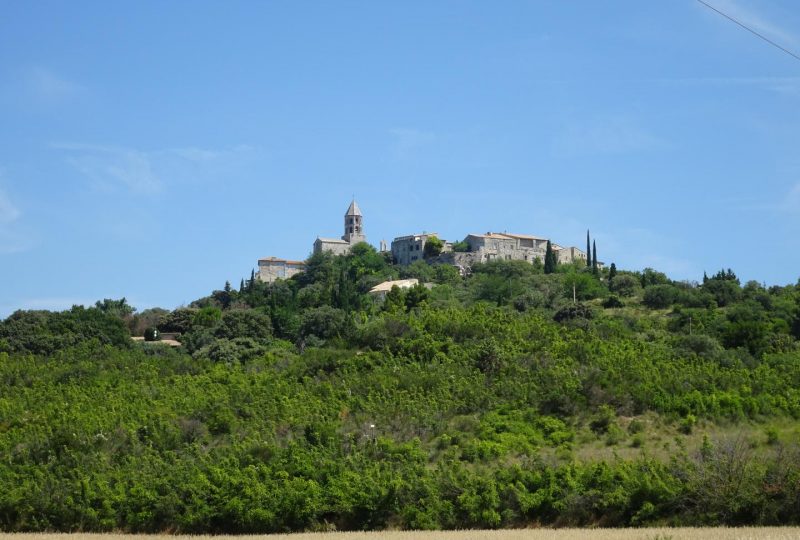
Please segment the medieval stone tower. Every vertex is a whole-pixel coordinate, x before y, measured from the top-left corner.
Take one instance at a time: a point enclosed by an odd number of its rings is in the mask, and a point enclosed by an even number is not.
[[[344,232],[342,239],[352,245],[366,240],[363,230],[363,215],[355,200],[353,199],[344,216]]]
[[[362,242],[366,242],[366,238],[363,227],[363,215],[356,201],[353,199],[344,216],[344,233],[340,239],[318,237],[314,243],[313,252],[320,253],[327,250],[335,255],[343,255],[348,253],[353,245]]]

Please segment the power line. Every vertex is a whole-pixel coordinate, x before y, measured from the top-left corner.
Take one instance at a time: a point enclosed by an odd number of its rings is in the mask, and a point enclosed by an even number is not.
[[[798,60],[800,60],[800,56],[782,46],[775,42],[731,16],[702,0],[697,0],[698,2],[717,13],[745,29],[778,49]]]

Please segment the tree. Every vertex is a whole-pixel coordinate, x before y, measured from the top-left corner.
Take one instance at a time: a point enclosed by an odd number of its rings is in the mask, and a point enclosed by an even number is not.
[[[587,258],[587,267],[591,267],[592,265],[592,260],[590,248],[591,248],[590,241],[590,236],[588,228],[587,231],[587,240],[586,244],[587,250],[586,248]]]
[[[185,333],[191,330],[194,317],[198,310],[185,308],[178,308],[170,313],[163,315],[156,326],[161,332],[180,333]]]
[[[214,326],[221,319],[222,315],[221,311],[217,307],[209,306],[201,309],[194,314],[192,321],[192,326],[199,326],[209,328]]]
[[[444,244],[439,238],[435,236],[431,236],[426,240],[425,245],[423,251],[423,258],[430,258],[438,256],[442,251]]]
[[[347,336],[349,332],[352,324],[350,319],[345,311],[329,306],[323,306],[308,310],[302,315],[300,327],[300,335],[302,339],[312,335],[320,339],[328,339]]]
[[[546,249],[544,265],[544,273],[549,274],[554,273],[556,269],[556,261],[555,254],[552,248],[551,241],[547,240]]]
[[[250,279],[248,283],[248,292],[252,292],[255,286],[255,273],[254,269],[251,269],[251,274]]]
[[[406,292],[405,299],[406,308],[409,310],[420,306],[427,301],[430,293],[428,289],[423,284],[419,283],[412,287]]]
[[[648,307],[655,309],[664,309],[669,307],[677,300],[678,294],[678,290],[673,285],[652,285],[646,288],[643,298],[643,303]]]
[[[609,289],[620,296],[625,297],[630,297],[635,295],[638,291],[640,287],[640,282],[633,275],[625,273],[625,274],[616,275],[613,281],[609,280]]]
[[[641,287],[647,287],[651,285],[660,285],[669,284],[670,282],[669,278],[664,273],[660,272],[648,267],[643,270],[641,276]]]
[[[383,309],[386,311],[400,311],[404,310],[405,304],[405,292],[396,285],[394,285],[386,295],[384,300]]]
[[[144,340],[150,342],[160,340],[160,336],[158,330],[153,327],[148,327],[144,332]]]
[[[121,318],[125,318],[133,314],[137,309],[128,304],[126,298],[124,297],[118,300],[105,298],[102,302],[98,300],[95,304],[95,308],[106,314],[112,315]]]
[[[270,318],[266,315],[254,310],[233,310],[223,314],[220,324],[215,327],[214,332],[215,336],[219,338],[231,339],[240,338],[250,338],[259,341],[268,340],[272,334],[272,324]]]
[[[612,262],[610,266],[608,278],[609,284],[613,281],[617,274],[617,269],[615,263]]]
[[[470,247],[467,241],[465,240],[461,240],[463,241],[456,242],[452,245],[454,253],[455,252],[468,252],[470,251]]]
[[[596,246],[596,241],[593,241],[592,266],[592,271],[596,276],[598,273],[598,269],[599,271],[598,264]]]

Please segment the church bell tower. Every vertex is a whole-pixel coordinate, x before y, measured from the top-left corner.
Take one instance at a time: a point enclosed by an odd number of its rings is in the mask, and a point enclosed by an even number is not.
[[[354,198],[344,215],[344,232],[342,239],[351,244],[367,241],[363,230],[363,216],[359,207]]]

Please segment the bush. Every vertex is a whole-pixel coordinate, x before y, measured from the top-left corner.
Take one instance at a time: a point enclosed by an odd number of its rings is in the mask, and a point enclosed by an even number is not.
[[[697,423],[697,417],[692,414],[688,414],[680,421],[678,429],[682,433],[687,434],[691,434],[694,428]]]
[[[444,244],[442,240],[435,236],[427,237],[423,251],[423,258],[430,258],[437,257],[442,251]]]
[[[301,317],[299,337],[303,338],[312,335],[324,340],[344,337],[349,335],[352,328],[352,323],[349,317],[345,311],[328,306],[321,306],[321,307],[308,310]]]
[[[603,307],[608,309],[615,308],[621,308],[625,306],[620,299],[615,295],[611,295],[602,303]]]
[[[618,274],[609,284],[610,291],[622,297],[630,297],[635,295],[640,289],[640,281],[635,276],[628,274]]]
[[[159,332],[156,328],[151,327],[144,330],[144,341],[151,342],[156,341],[161,339]]]
[[[219,338],[227,339],[244,338],[250,338],[259,341],[268,340],[272,335],[272,324],[270,318],[266,315],[255,310],[232,310],[224,313],[220,322],[214,329],[214,334]]]
[[[468,252],[470,251],[470,247],[468,243],[464,240],[461,241],[453,243],[452,247],[454,252]]]
[[[678,289],[671,285],[653,285],[647,287],[644,292],[643,303],[652,309],[664,309],[670,307],[676,300],[678,296]]]
[[[592,319],[594,317],[594,313],[590,306],[578,303],[580,304],[568,305],[558,310],[554,315],[553,319],[557,322],[562,322],[581,319],[586,320]]]

